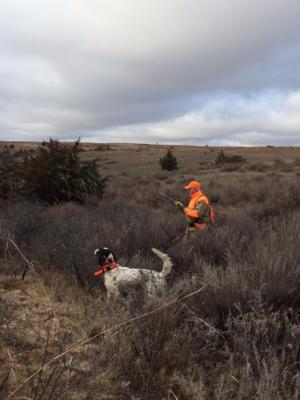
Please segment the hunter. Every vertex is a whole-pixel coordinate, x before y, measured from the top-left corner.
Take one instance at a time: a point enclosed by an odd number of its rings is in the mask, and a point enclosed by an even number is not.
[[[213,209],[209,202],[208,198],[205,196],[201,190],[201,186],[200,182],[196,181],[191,181],[183,188],[189,191],[190,202],[186,208],[179,200],[175,202],[176,206],[185,214],[188,225],[186,232],[186,237],[189,237],[191,233],[195,233],[204,229],[214,221],[214,214]]]

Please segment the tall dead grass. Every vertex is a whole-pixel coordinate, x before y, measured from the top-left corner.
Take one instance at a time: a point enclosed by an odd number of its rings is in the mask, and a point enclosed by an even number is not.
[[[158,175],[144,186],[124,183],[113,196],[105,198],[97,204],[92,203],[82,206],[71,204],[48,207],[24,202],[1,207],[1,253],[7,252],[4,234],[10,234],[30,260],[36,264],[41,277],[51,286],[56,304],[71,303],[72,315],[62,326],[66,333],[61,348],[67,347],[75,338],[74,328],[68,331],[68,324],[78,325],[76,334],[83,338],[125,319],[150,310],[160,303],[208,284],[207,289],[183,303],[114,333],[98,339],[81,354],[73,369],[64,369],[61,382],[68,383],[72,390],[59,392],[57,399],[76,398],[75,391],[84,389],[84,398],[99,399],[226,399],[297,400],[300,394],[300,213],[300,192],[297,177],[285,178],[275,175],[247,175],[224,178],[221,171],[215,178],[204,180],[204,189],[213,201],[217,217],[216,224],[196,239],[192,251],[180,241],[171,246],[172,240],[185,228],[185,221],[170,203],[164,202],[157,193],[158,188],[173,197],[185,201],[181,175],[173,175],[170,181]],[[134,267],[161,268],[160,263],[151,253],[151,247],[165,248],[174,260],[174,271],[169,280],[169,290],[162,299],[146,304],[137,293],[129,308],[121,303],[106,303],[104,290],[100,291],[101,283],[93,278],[95,268],[93,250],[102,245],[112,247],[120,263]],[[42,393],[42,386],[24,390],[21,395],[32,396],[45,400],[50,398],[50,383],[46,392]],[[16,253],[10,248],[10,261],[20,262]],[[10,263],[2,263],[8,275]],[[60,283],[49,277],[59,275]],[[3,394],[8,382],[3,382]],[[7,318],[13,318],[9,312]]]

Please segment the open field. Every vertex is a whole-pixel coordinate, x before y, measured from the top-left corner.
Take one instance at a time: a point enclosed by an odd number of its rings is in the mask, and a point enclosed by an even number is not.
[[[110,176],[103,200],[89,199],[84,205],[70,204],[46,205],[18,199],[1,202],[0,215],[1,254],[0,291],[0,349],[0,397],[6,399],[26,378],[39,371],[10,397],[37,400],[125,399],[166,400],[297,400],[300,393],[300,148],[223,148],[226,154],[242,155],[246,162],[215,165],[215,159],[222,148],[183,146],[171,146],[178,163],[178,169],[171,172],[161,170],[158,162],[169,146],[133,144],[82,144],[81,158],[85,160],[96,159],[100,174]],[[122,265],[160,270],[161,264],[151,251],[151,247],[165,250],[174,261],[174,269],[168,280],[169,290],[160,298],[147,301],[140,292],[134,292],[121,302],[107,301],[103,283],[92,276],[96,268],[92,250],[105,245],[113,249]],[[185,219],[173,206],[158,195],[159,190],[185,203],[188,199],[183,187],[191,178],[200,180],[216,211],[216,225],[197,237],[192,248],[181,241],[171,242],[185,230]],[[37,143],[0,143],[0,149],[13,144],[15,152],[21,149],[36,151]],[[90,338],[88,342],[72,349],[52,362],[53,358]],[[24,280],[20,279],[26,267],[30,266]],[[180,299],[199,290],[203,290],[184,300]],[[143,318],[133,319],[144,314]]]

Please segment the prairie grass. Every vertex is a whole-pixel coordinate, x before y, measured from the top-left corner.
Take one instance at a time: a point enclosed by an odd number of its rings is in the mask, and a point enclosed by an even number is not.
[[[203,287],[203,291],[147,317],[118,329],[108,331],[74,353],[68,354],[22,387],[17,396],[36,400],[65,399],[104,399],[263,400],[297,400],[300,395],[300,186],[295,151],[281,163],[273,148],[263,149],[263,153],[240,152],[250,163],[236,169],[216,168],[212,161],[218,152],[206,148],[187,163],[187,154],[180,148],[173,148],[183,168],[171,173],[162,172],[143,163],[140,170],[133,167],[140,156],[154,158],[151,147],[139,145],[138,150],[130,147],[125,152],[129,156],[129,168],[119,169],[125,155],[111,145],[106,152],[105,146],[95,150],[105,152],[114,168],[107,193],[102,201],[91,199],[84,205],[68,204],[51,206],[15,201],[3,203],[0,210],[1,290],[0,316],[3,371],[0,375],[0,393],[5,397],[23,379],[48,360],[71,346],[121,322],[150,311]],[[160,261],[151,253],[151,247],[163,249],[174,259],[174,270],[168,280],[169,289],[162,298],[146,301],[140,293],[132,293],[126,300],[107,303],[104,286],[92,276],[96,266],[92,251],[99,246],[111,246],[121,265],[160,269]],[[171,243],[185,228],[184,218],[173,206],[158,195],[158,190],[186,203],[183,185],[191,179],[200,179],[216,210],[216,224],[196,239],[192,248],[181,242]],[[18,280],[24,267],[21,257],[12,247],[7,248],[7,233],[13,238],[26,256],[35,265],[37,276],[28,271],[24,281]],[[54,311],[60,327],[58,331],[53,329]],[[166,149],[157,147],[154,154],[158,158]],[[45,289],[47,296],[40,291],[40,282]],[[89,157],[88,149],[81,156]],[[192,171],[186,175],[181,169]]]

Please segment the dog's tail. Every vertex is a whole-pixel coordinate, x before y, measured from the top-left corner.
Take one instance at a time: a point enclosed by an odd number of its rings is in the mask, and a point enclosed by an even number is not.
[[[160,274],[163,277],[165,277],[171,273],[173,265],[173,263],[170,257],[166,254],[158,250],[159,249],[152,248],[152,250],[163,262],[163,268]]]

